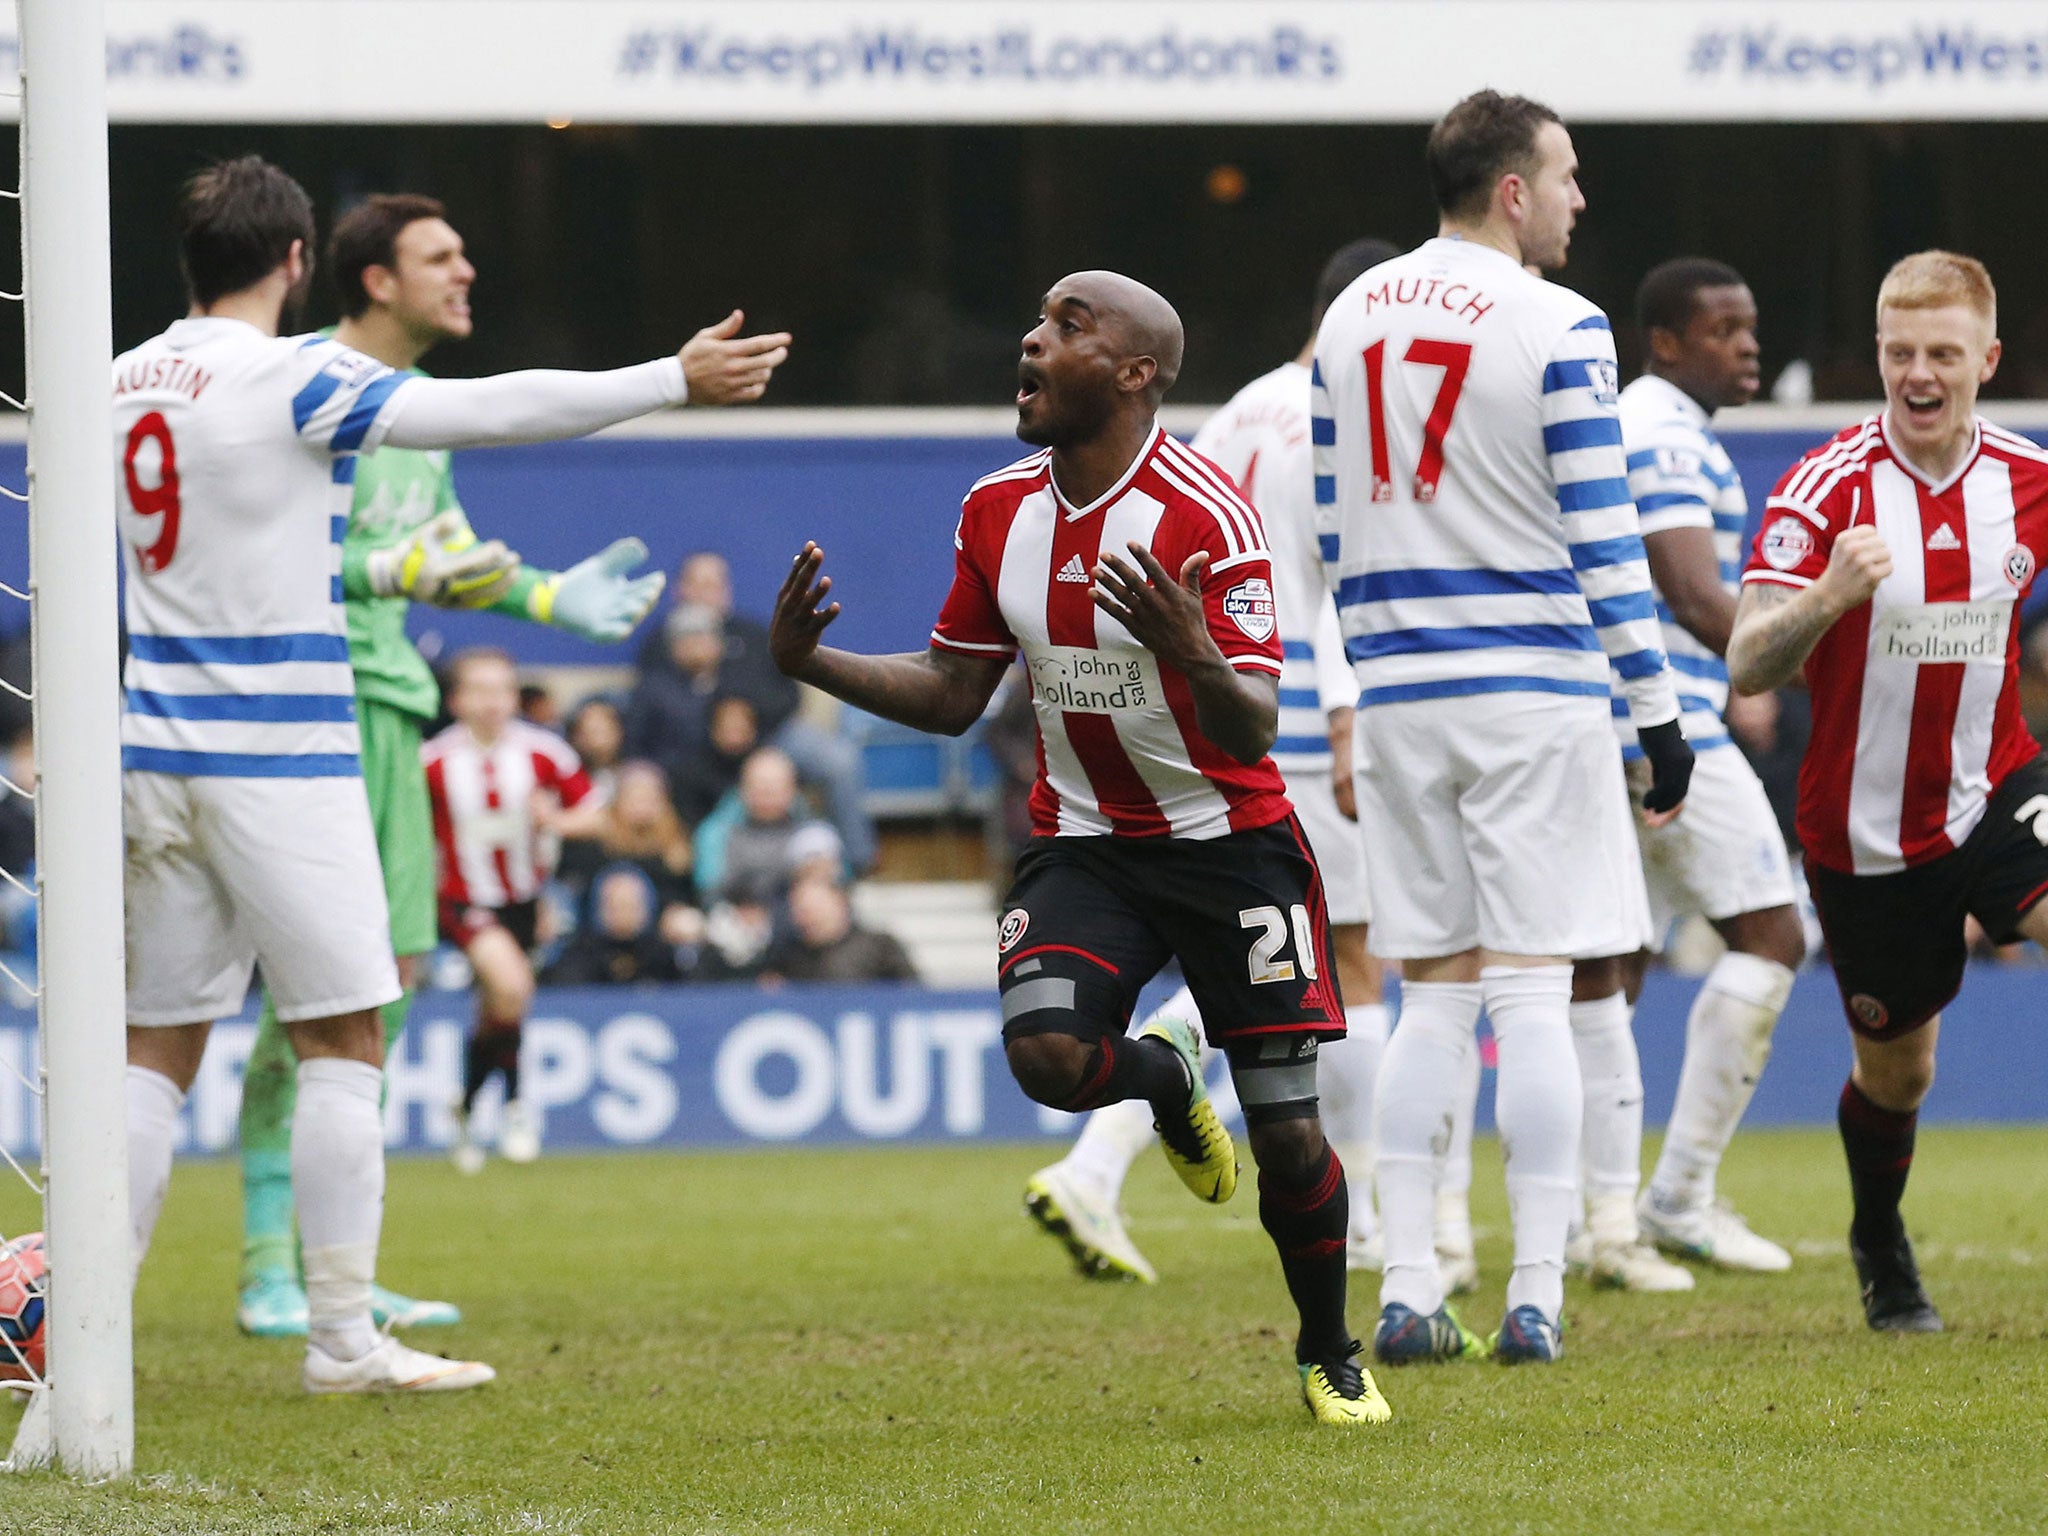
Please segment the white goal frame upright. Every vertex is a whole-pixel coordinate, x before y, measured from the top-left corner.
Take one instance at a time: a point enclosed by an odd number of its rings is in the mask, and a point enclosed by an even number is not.
[[[44,1078],[42,1150],[49,1285],[46,1388],[34,1395],[15,1445],[14,1466],[54,1463],[72,1475],[103,1480],[132,1471],[134,1426],[125,1098],[125,1023],[116,569],[110,366],[112,356],[104,0],[18,0],[21,95],[21,199],[27,378],[33,709],[37,763],[38,1002]]]

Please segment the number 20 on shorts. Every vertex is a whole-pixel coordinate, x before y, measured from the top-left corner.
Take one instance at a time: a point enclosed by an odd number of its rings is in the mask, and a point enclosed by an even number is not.
[[[1295,903],[1286,914],[1277,906],[1262,906],[1240,910],[1240,928],[1261,930],[1252,942],[1248,958],[1249,979],[1253,985],[1291,982],[1297,974],[1295,961],[1278,958],[1290,936],[1289,915],[1292,920],[1292,936],[1302,975],[1309,981],[1317,980],[1314,942],[1308,914],[1304,905]]]

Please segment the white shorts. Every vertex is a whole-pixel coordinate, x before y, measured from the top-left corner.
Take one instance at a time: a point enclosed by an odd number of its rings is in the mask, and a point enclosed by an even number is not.
[[[1336,804],[1329,770],[1300,770],[1286,775],[1286,791],[1296,810],[1321,874],[1328,907],[1328,921],[1334,925],[1362,924],[1370,921],[1371,907],[1366,884],[1365,851],[1359,825],[1342,814]]]
[[[1606,701],[1541,693],[1504,693],[1373,706],[1357,712],[1360,828],[1374,855],[1368,867],[1376,955],[1391,959],[1437,958],[1481,947],[1508,954],[1581,958],[1631,953],[1645,940],[1647,904],[1624,778]]]
[[[1791,870],[1782,833],[1761,783],[1738,748],[1727,744],[1698,753],[1686,801],[1676,821],[1655,830],[1636,822],[1652,920],[1653,947],[1659,947],[1675,919],[1696,914],[1715,920],[1796,903]]]
[[[364,785],[360,779],[187,777],[132,771],[124,773],[128,1024],[147,1027],[210,1022],[239,1012],[258,964],[281,1021],[296,1022],[377,1007],[400,996],[381,871]]]

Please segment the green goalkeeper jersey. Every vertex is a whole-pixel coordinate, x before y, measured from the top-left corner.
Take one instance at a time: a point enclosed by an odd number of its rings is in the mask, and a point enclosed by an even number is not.
[[[452,480],[451,455],[446,451],[386,447],[357,457],[351,514],[343,546],[343,591],[349,650],[357,694],[430,721],[438,712],[441,698],[433,672],[405,632],[410,599],[371,595],[365,562],[371,552],[396,544],[443,511],[462,511]],[[528,601],[533,588],[546,574],[522,568],[509,591],[487,610],[527,619],[534,617]]]

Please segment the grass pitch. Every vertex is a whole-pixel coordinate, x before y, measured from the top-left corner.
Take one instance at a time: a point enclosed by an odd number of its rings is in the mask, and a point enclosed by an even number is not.
[[[460,1301],[466,1324],[412,1341],[492,1360],[502,1379],[481,1392],[415,1400],[310,1400],[297,1390],[298,1346],[241,1339],[231,1328],[238,1220],[231,1165],[181,1166],[138,1298],[138,1479],[94,1490],[45,1476],[0,1480],[0,1526],[10,1533],[636,1533],[1289,1532],[1954,1532],[2048,1529],[2048,1128],[1924,1132],[1907,1210],[1948,1335],[1881,1339],[1863,1328],[1845,1248],[1846,1183],[1832,1132],[1748,1134],[1738,1142],[1723,1184],[1760,1229],[1797,1247],[1789,1277],[1703,1276],[1689,1298],[1570,1293],[1567,1358],[1549,1370],[1470,1364],[1379,1373],[1397,1421],[1371,1434],[1318,1428],[1298,1403],[1289,1310],[1250,1186],[1223,1212],[1196,1206],[1155,1157],[1142,1160],[1127,1193],[1134,1235],[1165,1277],[1157,1288],[1082,1282],[1018,1210],[1023,1178],[1051,1154],[1040,1146],[558,1158],[469,1180],[434,1162],[393,1164],[384,1273],[399,1288]],[[1508,1253],[1496,1154],[1483,1143],[1475,1200],[1487,1286],[1462,1309],[1475,1327],[1496,1321]],[[1353,1328],[1367,1332],[1377,1296],[1370,1276],[1354,1291]]]

